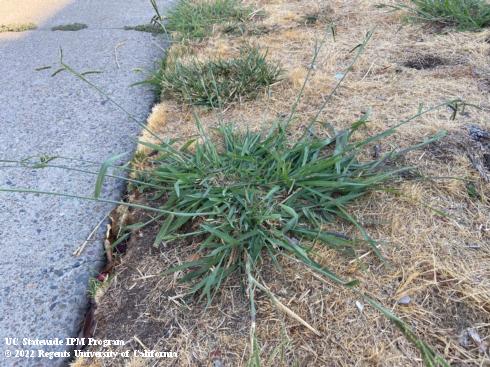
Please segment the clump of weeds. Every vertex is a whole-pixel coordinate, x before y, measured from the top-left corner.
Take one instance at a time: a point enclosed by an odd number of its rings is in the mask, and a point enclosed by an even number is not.
[[[209,36],[212,32],[214,25],[231,21],[243,21],[248,17],[251,12],[250,8],[243,6],[241,2],[237,0],[181,0],[174,9],[170,11],[167,17],[166,29],[171,32],[176,32],[182,39],[201,39]]]
[[[267,61],[265,53],[256,48],[245,48],[237,58],[210,60],[205,62],[195,61],[188,64],[183,64],[178,61],[165,67],[159,75],[162,96],[171,97],[191,104],[212,107],[221,107],[233,101],[254,98],[261,91],[279,80],[282,72],[280,67]]]

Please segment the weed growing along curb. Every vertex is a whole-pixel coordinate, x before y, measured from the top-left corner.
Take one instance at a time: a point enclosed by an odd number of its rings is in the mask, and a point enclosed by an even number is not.
[[[181,213],[209,213],[198,215],[200,230],[190,233],[177,233],[192,217],[167,216],[154,243],[156,245],[181,238],[202,239],[199,247],[200,259],[172,268],[169,272],[190,270],[182,280],[195,282],[192,292],[199,292],[211,302],[212,296],[226,278],[234,272],[245,274],[245,259],[249,256],[254,273],[262,257],[267,253],[274,261],[279,252],[286,252],[300,260],[307,266],[339,284],[351,287],[357,282],[344,280],[311,259],[311,243],[320,243],[353,257],[363,245],[368,245],[381,258],[381,254],[376,244],[348,211],[347,205],[372,190],[381,189],[380,185],[408,168],[392,169],[386,164],[407,151],[428,144],[442,136],[438,135],[416,146],[399,152],[393,151],[376,160],[360,163],[358,156],[368,144],[372,144],[393,133],[394,128],[361,141],[351,142],[352,135],[366,124],[367,118],[362,118],[348,129],[326,139],[308,135],[292,142],[285,124],[281,123],[264,137],[259,133],[238,133],[230,126],[223,126],[216,130],[221,140],[218,144],[200,128],[200,139],[187,141],[181,148],[172,144],[148,145],[158,154],[152,162],[152,169],[138,177],[139,181],[148,182],[151,186],[137,185],[140,190],[150,189],[158,198],[166,195],[166,202],[159,207],[166,211],[177,211]],[[363,239],[351,240],[337,234],[323,230],[324,224],[341,218],[357,227],[362,235]]]
[[[412,0],[413,6],[409,6],[404,4],[399,4],[394,6],[395,8],[407,10],[410,14],[411,19],[437,23],[447,26],[453,26],[462,31],[469,30],[478,30],[490,26],[490,4],[483,0]]]
[[[213,25],[234,20],[241,21],[247,18],[250,12],[249,8],[243,6],[240,1],[236,0],[181,0],[174,9],[170,11],[167,17],[166,29],[171,32],[177,32],[182,39],[200,39],[210,35]]]
[[[266,58],[266,54],[255,48],[242,49],[239,57],[225,60],[221,59],[203,62],[195,61],[188,65],[177,62],[170,65],[166,65],[159,75],[162,95],[175,98],[190,104],[214,107],[221,107],[230,102],[237,100],[254,98],[263,89],[278,81],[282,72],[279,66],[268,62]]]

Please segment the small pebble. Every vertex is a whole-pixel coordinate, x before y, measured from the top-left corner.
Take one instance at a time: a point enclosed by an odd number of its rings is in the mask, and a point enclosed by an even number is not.
[[[396,302],[401,305],[406,305],[410,304],[411,300],[410,296],[407,295],[402,297]]]

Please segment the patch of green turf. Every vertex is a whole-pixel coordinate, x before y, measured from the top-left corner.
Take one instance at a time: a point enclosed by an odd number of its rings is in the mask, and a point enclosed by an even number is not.
[[[411,0],[412,6],[401,4],[395,7],[406,9],[410,12],[410,19],[419,20],[436,23],[449,26],[453,26],[460,30],[478,30],[490,26],[490,4],[484,0]]]
[[[162,27],[158,24],[148,23],[150,24],[144,24],[133,26],[124,26],[123,30],[130,30],[149,33],[156,34],[164,33],[165,31],[163,27]]]
[[[164,70],[159,74],[162,95],[179,99],[191,104],[207,106],[217,108],[236,100],[253,98],[265,88],[278,81],[282,72],[279,66],[268,62],[265,54],[254,48],[242,50],[240,57],[224,60],[220,59],[203,62],[196,61],[187,65],[177,62],[171,65],[166,65]]]
[[[7,32],[25,32],[23,31],[33,30],[37,28],[37,25],[33,23],[27,23],[23,24],[0,24],[0,33]]]
[[[168,14],[166,27],[169,31],[178,33],[182,39],[201,39],[211,34],[213,25],[235,20],[240,21],[245,20],[250,13],[250,9],[243,6],[239,0],[183,0]]]
[[[77,31],[88,28],[89,27],[85,24],[81,23],[69,23],[71,24],[67,24],[55,26],[50,29],[53,31]]]

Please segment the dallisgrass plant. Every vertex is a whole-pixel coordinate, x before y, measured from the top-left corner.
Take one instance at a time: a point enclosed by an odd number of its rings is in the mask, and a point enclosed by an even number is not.
[[[412,19],[436,23],[448,26],[453,26],[460,30],[477,30],[490,26],[490,4],[485,0],[412,0],[412,6],[399,3],[396,7],[405,9],[409,11]]]
[[[230,59],[219,59],[202,62],[196,60],[188,64],[184,64],[178,61],[169,65],[164,64],[162,72],[158,74],[162,96],[174,98],[192,104],[218,108],[233,101],[251,99],[266,88],[279,80],[282,70],[277,64],[270,63],[266,58],[266,53],[254,47],[249,47],[241,51],[240,56]]]
[[[262,290],[277,304],[277,300],[260,280],[260,273],[268,270],[262,266],[264,257],[269,257],[272,263],[277,263],[279,256],[295,258],[307,267],[337,284],[351,289],[395,323],[400,329],[421,351],[428,366],[445,365],[432,349],[416,336],[406,324],[370,297],[356,290],[357,281],[345,278],[315,261],[315,245],[326,246],[354,258],[363,247],[368,247],[382,259],[378,246],[348,210],[348,204],[374,190],[382,189],[382,185],[410,168],[390,168],[394,159],[412,149],[418,148],[440,138],[440,134],[412,147],[399,151],[393,151],[375,160],[362,161],[358,158],[365,148],[395,132],[395,127],[360,141],[352,141],[353,134],[368,122],[364,117],[345,130],[327,139],[307,134],[294,142],[289,138],[287,125],[280,123],[266,135],[251,132],[239,133],[228,124],[217,129],[218,138],[212,139],[200,128],[200,139],[190,140],[179,147],[173,142],[158,145],[146,144],[159,154],[152,162],[152,169],[137,179],[150,185],[138,185],[141,190],[150,189],[157,198],[166,195],[166,200],[158,209],[170,212],[187,213],[187,216],[172,214],[165,217],[154,242],[155,246],[179,239],[199,242],[198,259],[171,268],[166,273],[183,272],[182,282],[191,282],[190,294],[195,293],[207,298],[209,303],[229,276],[233,274],[242,275],[248,286],[253,321],[255,319],[254,288]],[[339,219],[349,222],[359,230],[361,238],[350,239],[340,234],[325,230],[325,224]],[[188,233],[182,230],[191,221],[198,224],[199,229]],[[297,320],[316,333],[304,320]]]
[[[166,29],[171,32],[176,32],[183,39],[201,39],[210,35],[214,25],[230,21],[242,21],[246,19],[252,11],[249,8],[244,6],[239,0],[181,0],[174,9],[170,11],[167,17]]]
[[[285,253],[298,259],[308,267],[342,285],[353,287],[357,282],[344,279],[313,260],[311,247],[312,243],[319,243],[353,257],[366,244],[381,258],[379,248],[348,210],[348,204],[373,190],[381,189],[381,185],[409,168],[392,168],[387,164],[400,154],[438,139],[439,135],[411,148],[391,152],[376,160],[360,161],[358,157],[365,147],[396,131],[391,129],[360,141],[352,141],[352,135],[366,124],[368,118],[362,118],[348,129],[328,138],[307,135],[291,142],[286,125],[280,123],[266,135],[251,132],[241,133],[235,131],[232,126],[226,125],[217,129],[217,138],[211,140],[200,127],[200,139],[188,140],[180,149],[173,143],[156,145],[146,144],[160,154],[152,162],[152,168],[137,180],[149,183],[148,187],[160,199],[164,194],[167,198],[160,208],[166,211],[177,211],[181,213],[198,213],[200,230],[190,233],[178,233],[192,216],[183,217],[171,215],[166,218],[155,240],[155,245],[182,238],[201,239],[199,260],[183,264],[168,271],[189,270],[183,280],[195,281],[192,291],[207,297],[209,302],[224,280],[233,273],[247,274],[245,263],[250,262],[250,268],[256,270],[263,256],[270,256],[274,262],[279,254]],[[324,225],[337,219],[343,219],[358,228],[363,238],[351,240],[341,235],[323,230]],[[139,189],[147,188],[143,183]]]

